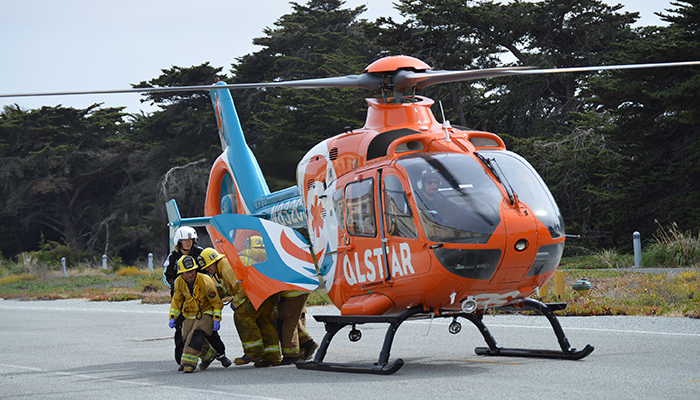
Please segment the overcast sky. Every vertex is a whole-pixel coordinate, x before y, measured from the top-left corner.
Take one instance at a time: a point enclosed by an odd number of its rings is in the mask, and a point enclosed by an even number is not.
[[[112,1],[90,0],[0,0],[0,36],[2,40],[0,51],[0,94],[131,88],[133,84],[159,77],[161,70],[174,66],[189,67],[207,62],[228,72],[235,58],[261,49],[251,43],[253,38],[262,36],[264,27],[274,27],[274,22],[292,10],[288,0],[126,0]],[[82,108],[102,101],[106,107],[127,106],[127,112],[149,111],[153,109],[139,103],[139,94],[0,99],[0,106],[16,103],[27,109],[59,105]],[[626,4],[622,11],[642,13],[638,25],[660,25],[661,21],[653,14],[670,7],[670,0],[633,0],[619,1],[605,1],[611,4]],[[380,16],[400,17],[389,0],[346,0],[345,8],[367,5],[368,11],[360,17],[373,21]],[[297,0],[301,4],[306,4],[306,0]]]

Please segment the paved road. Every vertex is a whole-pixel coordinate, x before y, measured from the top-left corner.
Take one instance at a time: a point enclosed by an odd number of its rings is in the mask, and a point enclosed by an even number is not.
[[[208,370],[186,375],[178,371],[173,358],[172,332],[167,326],[167,305],[144,305],[137,301],[112,303],[75,300],[23,302],[0,300],[0,399],[59,398],[121,399],[127,398],[316,399],[340,398],[375,399],[440,399],[463,398],[490,399],[700,399],[700,320],[657,317],[565,317],[560,320],[573,347],[580,348],[591,342],[597,349],[585,360],[573,361],[475,356],[474,347],[485,345],[476,329],[465,320],[460,334],[448,334],[447,320],[405,322],[396,335],[391,359],[402,357],[406,363],[395,375],[383,376],[297,370],[292,366],[257,369],[251,366],[223,368],[216,362]],[[536,316],[501,315],[484,319],[501,346],[557,349],[555,338],[545,318]],[[381,325],[362,325],[363,339],[354,343],[347,341],[347,328],[339,333],[330,347],[326,361],[368,363],[376,362],[385,330]],[[232,321],[231,310],[227,310],[221,334],[231,358],[242,354]],[[310,318],[309,329],[317,341],[323,337],[324,327]],[[311,307],[311,314],[337,314],[332,307]]]

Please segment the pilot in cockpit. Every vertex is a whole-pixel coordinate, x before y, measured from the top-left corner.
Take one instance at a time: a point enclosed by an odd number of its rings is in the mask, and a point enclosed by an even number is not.
[[[418,205],[427,216],[434,221],[440,223],[445,220],[438,214],[440,213],[446,200],[438,191],[442,180],[440,173],[436,170],[432,168],[422,171],[417,184],[418,188],[417,194],[419,198]]]

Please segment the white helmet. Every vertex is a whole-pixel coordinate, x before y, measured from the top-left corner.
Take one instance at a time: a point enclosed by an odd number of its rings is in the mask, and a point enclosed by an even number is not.
[[[198,238],[196,230],[192,227],[188,226],[182,226],[176,230],[175,234],[173,239],[174,245],[178,245],[181,240],[185,240],[189,239],[193,240],[193,244]]]

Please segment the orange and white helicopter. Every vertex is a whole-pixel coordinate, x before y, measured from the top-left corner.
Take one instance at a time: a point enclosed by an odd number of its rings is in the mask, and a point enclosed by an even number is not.
[[[530,297],[553,276],[563,252],[566,235],[562,218],[556,203],[541,177],[525,159],[506,149],[503,140],[495,134],[453,126],[447,121],[439,122],[430,110],[435,101],[416,94],[423,88],[435,84],[512,75],[700,65],[700,62],[620,65],[554,69],[511,67],[482,70],[436,71],[419,59],[407,56],[391,56],[374,61],[361,75],[280,82],[201,86],[39,94],[34,95],[210,90],[223,152],[211,168],[203,218],[181,218],[174,200],[166,203],[171,234],[181,225],[206,226],[216,248],[226,254],[254,306],[282,290],[315,290],[322,280],[332,302],[340,309],[340,315],[314,316],[325,324],[326,334],[313,360],[295,364],[304,369],[392,374],[404,364],[400,358],[389,364],[389,356],[395,332],[404,320],[429,317],[452,318],[450,333],[460,332],[459,316],[476,325],[489,347],[476,348],[476,354],[582,359],[594,350],[590,344],[579,350],[571,347],[553,311],[564,309],[565,304],[545,304]],[[351,129],[318,143],[302,158],[297,169],[297,186],[271,193],[254,155],[246,143],[229,90],[268,87],[316,88],[335,87],[364,88],[382,95],[368,100],[368,112],[364,128]],[[561,350],[516,349],[499,347],[481,318],[488,308],[534,310],[548,317]],[[377,364],[353,365],[324,362],[329,343],[342,328],[350,326],[349,340],[358,341],[362,335],[356,326],[368,323],[389,324]],[[263,238],[267,259],[247,267],[238,258],[252,236]],[[307,227],[312,245],[293,229]]]

